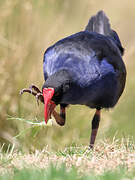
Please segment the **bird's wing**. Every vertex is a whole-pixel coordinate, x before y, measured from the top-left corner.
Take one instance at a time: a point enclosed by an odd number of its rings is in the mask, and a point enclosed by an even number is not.
[[[119,64],[121,64],[121,57],[118,49],[113,42],[106,37],[102,35],[100,35],[96,33],[90,33],[84,31],[68,37],[59,41],[55,44],[49,48],[47,50],[44,55],[43,69],[44,71],[45,80],[51,75],[58,71],[62,69],[66,69],[72,73],[74,78],[80,85],[84,85],[84,86],[88,84],[94,80],[101,77],[110,72],[115,72],[116,69],[119,68],[121,69]]]

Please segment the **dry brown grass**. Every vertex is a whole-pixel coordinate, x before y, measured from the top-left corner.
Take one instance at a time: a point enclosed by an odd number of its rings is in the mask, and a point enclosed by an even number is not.
[[[24,96],[21,99],[19,95],[19,90],[33,83],[41,87],[43,83],[42,61],[44,50],[55,42],[62,38],[79,31],[83,30],[87,23],[90,16],[94,14],[101,9],[105,11],[110,20],[112,26],[118,33],[125,49],[126,49],[124,59],[127,65],[128,78],[125,91],[117,106],[109,113],[103,112],[100,127],[97,138],[114,136],[114,135],[117,130],[120,138],[123,134],[134,136],[134,129],[135,117],[134,113],[135,95],[134,71],[135,63],[134,59],[135,55],[135,50],[134,46],[135,38],[134,34],[135,30],[135,26],[134,22],[135,16],[135,1],[124,0],[115,0],[111,1],[103,0],[102,1],[96,0],[38,0],[25,0],[21,1],[17,0],[12,1],[6,0],[1,0],[0,3],[0,146],[2,146],[3,142],[7,144],[16,144],[24,150],[42,149],[47,144],[51,145],[53,149],[55,149],[69,145],[73,142],[87,144],[90,133],[90,124],[94,111],[87,108],[78,106],[69,108],[67,114],[67,121],[65,127],[50,128],[41,130],[37,135],[37,138],[32,136],[34,129],[33,129],[24,135],[16,139],[12,138],[30,126],[29,125],[15,121],[7,121],[6,118],[8,114],[14,117],[21,117],[27,119],[43,119],[43,106],[37,107],[35,99],[28,95]]]
[[[88,150],[88,147],[68,147],[63,150],[56,152],[50,152],[48,147],[45,148],[41,151],[36,150],[34,153],[28,154],[24,154],[20,152],[14,152],[13,149],[9,152],[5,154],[4,155],[1,151],[0,156],[0,172],[2,173],[11,171],[15,168],[20,169],[25,167],[30,168],[38,168],[42,169],[47,168],[50,164],[51,163],[57,166],[61,165],[62,163],[66,164],[67,169],[73,166],[75,166],[78,170],[78,172],[87,174],[89,172],[95,172],[96,174],[100,174],[104,172],[105,171],[118,169],[116,168],[120,167],[124,167],[129,171],[133,170],[134,167],[135,169],[135,144],[132,140],[126,139],[122,139],[121,143],[114,139],[112,143],[110,143],[106,140],[101,142],[96,145],[93,151]]]

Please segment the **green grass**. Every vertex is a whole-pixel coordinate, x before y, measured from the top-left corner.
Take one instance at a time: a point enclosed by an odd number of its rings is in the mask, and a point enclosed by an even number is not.
[[[120,167],[116,169],[118,170],[112,171],[107,171],[99,175],[97,175],[91,172],[87,175],[78,174],[77,171],[77,169],[73,167],[68,170],[67,169],[64,163],[60,167],[56,167],[52,165],[49,166],[46,170],[42,169],[35,169],[25,168],[20,170],[18,169],[14,169],[12,173],[2,175],[1,177],[0,175],[0,180],[27,180],[25,179],[34,180],[73,180],[122,180],[124,179],[129,180],[134,178],[135,176],[135,171],[129,172],[124,168]]]

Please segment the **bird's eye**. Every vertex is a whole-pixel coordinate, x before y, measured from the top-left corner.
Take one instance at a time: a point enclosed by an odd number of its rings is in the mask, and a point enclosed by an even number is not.
[[[55,96],[58,96],[59,95],[58,91],[56,94],[55,92]]]

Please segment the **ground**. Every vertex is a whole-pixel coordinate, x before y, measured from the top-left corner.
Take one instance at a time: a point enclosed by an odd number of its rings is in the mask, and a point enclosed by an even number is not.
[[[56,172],[61,176],[68,176],[75,170],[76,174],[74,178],[82,178],[87,175],[91,180],[90,176],[97,177],[102,180],[101,176],[105,176],[105,173],[109,172],[109,177],[113,172],[113,176],[119,176],[118,180],[119,179],[125,178],[129,179],[133,179],[135,172],[135,145],[132,139],[122,139],[120,143],[119,140],[114,139],[111,143],[106,140],[100,142],[96,144],[94,150],[88,150],[88,147],[78,147],[75,145],[56,152],[50,152],[47,147],[40,151],[36,150],[35,152],[25,154],[13,148],[8,152],[4,153],[1,150],[0,159],[0,173],[4,175],[8,173],[8,174],[12,174],[16,175],[16,172],[22,173],[24,170],[27,171],[26,174],[31,171],[38,172],[40,171],[46,175],[49,171],[53,176]],[[62,175],[62,173],[64,170],[66,174]],[[28,175],[31,176],[31,174]]]

